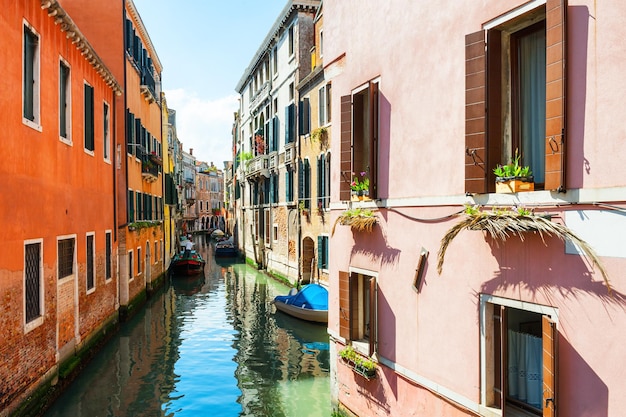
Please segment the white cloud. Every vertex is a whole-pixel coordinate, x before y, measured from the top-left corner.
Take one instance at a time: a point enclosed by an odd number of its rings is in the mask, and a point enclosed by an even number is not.
[[[178,137],[183,145],[183,149],[187,152],[193,147],[193,154],[199,161],[212,162],[218,167],[223,168],[223,161],[232,160],[232,137],[231,132],[234,119],[234,112],[238,110],[238,95],[235,94],[214,99],[199,98],[196,93],[181,89],[164,90],[168,108],[176,110],[176,121]]]

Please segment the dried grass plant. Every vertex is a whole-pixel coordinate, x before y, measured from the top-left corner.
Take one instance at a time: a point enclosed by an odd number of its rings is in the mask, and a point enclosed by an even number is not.
[[[334,235],[337,224],[350,226],[353,231],[364,232],[371,232],[374,226],[377,222],[377,219],[372,210],[368,210],[357,208],[358,209],[345,210],[336,220],[331,231],[331,235]]]
[[[441,244],[438,254],[437,272],[441,275],[445,254],[448,247],[454,238],[464,229],[474,231],[484,231],[493,238],[505,242],[511,235],[516,235],[523,241],[526,232],[538,233],[545,245],[545,236],[555,236],[564,241],[569,240],[578,246],[600,271],[609,292],[611,291],[608,275],[598,256],[590,245],[565,226],[552,221],[547,217],[533,214],[526,211],[522,214],[512,211],[499,211],[495,210],[491,212],[471,210],[462,215],[462,220],[449,229],[441,240]]]

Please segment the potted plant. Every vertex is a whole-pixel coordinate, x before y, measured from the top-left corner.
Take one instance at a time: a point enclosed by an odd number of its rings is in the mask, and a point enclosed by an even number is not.
[[[520,165],[520,156],[517,150],[516,150],[514,159],[505,165],[499,165],[492,170],[496,176],[496,193],[514,193],[522,191],[534,191],[534,179],[529,166],[524,166]]]
[[[368,198],[369,194],[369,184],[370,186],[369,178],[366,177],[366,172],[360,172],[360,178],[353,173],[353,179],[350,185],[352,192],[353,200],[358,201]]]
[[[309,214],[309,212],[308,208],[306,208],[304,200],[301,200],[299,203],[299,210],[301,213],[303,215],[308,218]]]
[[[339,351],[339,356],[345,364],[352,368],[354,372],[369,380],[376,377],[376,370],[377,366],[375,361],[371,358],[363,356],[356,351],[351,345],[347,345],[346,347]]]

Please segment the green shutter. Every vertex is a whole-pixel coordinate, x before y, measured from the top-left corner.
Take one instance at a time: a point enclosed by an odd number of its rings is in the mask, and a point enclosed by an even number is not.
[[[317,249],[318,247],[317,265],[318,269],[323,269],[324,267],[324,261],[323,257],[324,251],[323,245],[324,247],[324,240],[322,236],[318,236]]]
[[[128,190],[128,199],[127,203],[128,213],[128,222],[134,222],[135,220],[135,216],[134,197],[134,193],[132,190]]]
[[[94,136],[94,88],[86,84],[84,86],[84,148],[91,151],[95,151]]]

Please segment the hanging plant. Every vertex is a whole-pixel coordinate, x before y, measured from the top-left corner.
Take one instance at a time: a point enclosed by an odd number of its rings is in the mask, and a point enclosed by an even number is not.
[[[544,236],[555,236],[564,241],[569,240],[579,247],[597,267],[600,272],[609,291],[611,290],[607,272],[601,263],[598,256],[590,245],[580,238],[566,226],[551,221],[549,215],[538,215],[523,207],[516,207],[509,209],[495,208],[491,211],[481,211],[478,206],[467,206],[462,214],[462,220],[449,229],[442,239],[438,255],[437,272],[441,274],[443,267],[446,250],[454,238],[464,229],[474,231],[485,231],[494,239],[504,242],[512,235],[517,235],[523,242],[526,232],[538,233],[545,245]]]
[[[353,231],[366,232],[371,232],[374,226],[377,222],[377,219],[373,210],[360,208],[355,208],[344,211],[336,220],[332,229],[331,235],[334,235],[335,229],[337,224],[350,226]]]

